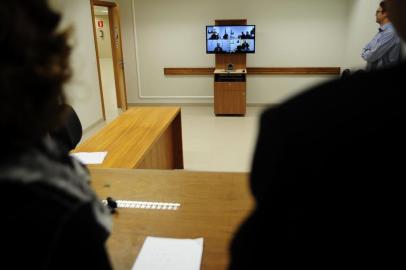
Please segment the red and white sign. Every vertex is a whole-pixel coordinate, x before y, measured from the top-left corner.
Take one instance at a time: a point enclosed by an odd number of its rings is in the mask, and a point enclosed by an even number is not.
[[[98,26],[98,27],[103,28],[104,24],[105,23],[101,20],[97,22]]]

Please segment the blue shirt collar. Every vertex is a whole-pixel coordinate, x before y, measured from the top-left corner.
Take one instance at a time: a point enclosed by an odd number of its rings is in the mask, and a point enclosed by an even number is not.
[[[379,28],[379,32],[381,32],[387,30],[389,28],[393,28],[392,23],[390,23],[390,22],[380,27]]]

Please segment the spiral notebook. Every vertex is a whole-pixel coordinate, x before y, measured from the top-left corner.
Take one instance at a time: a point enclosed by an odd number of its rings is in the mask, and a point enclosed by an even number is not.
[[[160,210],[172,210],[174,211],[179,209],[181,205],[180,203],[159,202],[147,201],[140,201],[120,200],[116,200],[117,206],[119,208],[135,208],[139,209]],[[104,200],[101,202],[107,205],[107,201]]]

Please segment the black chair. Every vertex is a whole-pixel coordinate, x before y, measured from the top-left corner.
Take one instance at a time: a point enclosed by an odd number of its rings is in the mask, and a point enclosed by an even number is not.
[[[366,71],[362,69],[360,69],[356,70],[353,74],[355,75],[358,74],[362,74],[366,73]]]
[[[50,136],[54,139],[69,151],[74,149],[80,141],[82,137],[82,126],[80,120],[78,116],[74,110],[70,105],[64,104],[64,108],[66,115],[64,123],[60,127],[55,130],[50,132]]]
[[[341,75],[342,80],[344,78],[345,78],[349,77],[351,74],[351,73],[350,69],[347,69],[343,70],[343,71]]]

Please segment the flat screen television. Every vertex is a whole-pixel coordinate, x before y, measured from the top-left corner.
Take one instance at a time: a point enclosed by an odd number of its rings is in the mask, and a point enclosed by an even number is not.
[[[245,53],[255,53],[255,25],[211,25],[206,27],[206,52],[209,54],[222,54]]]

